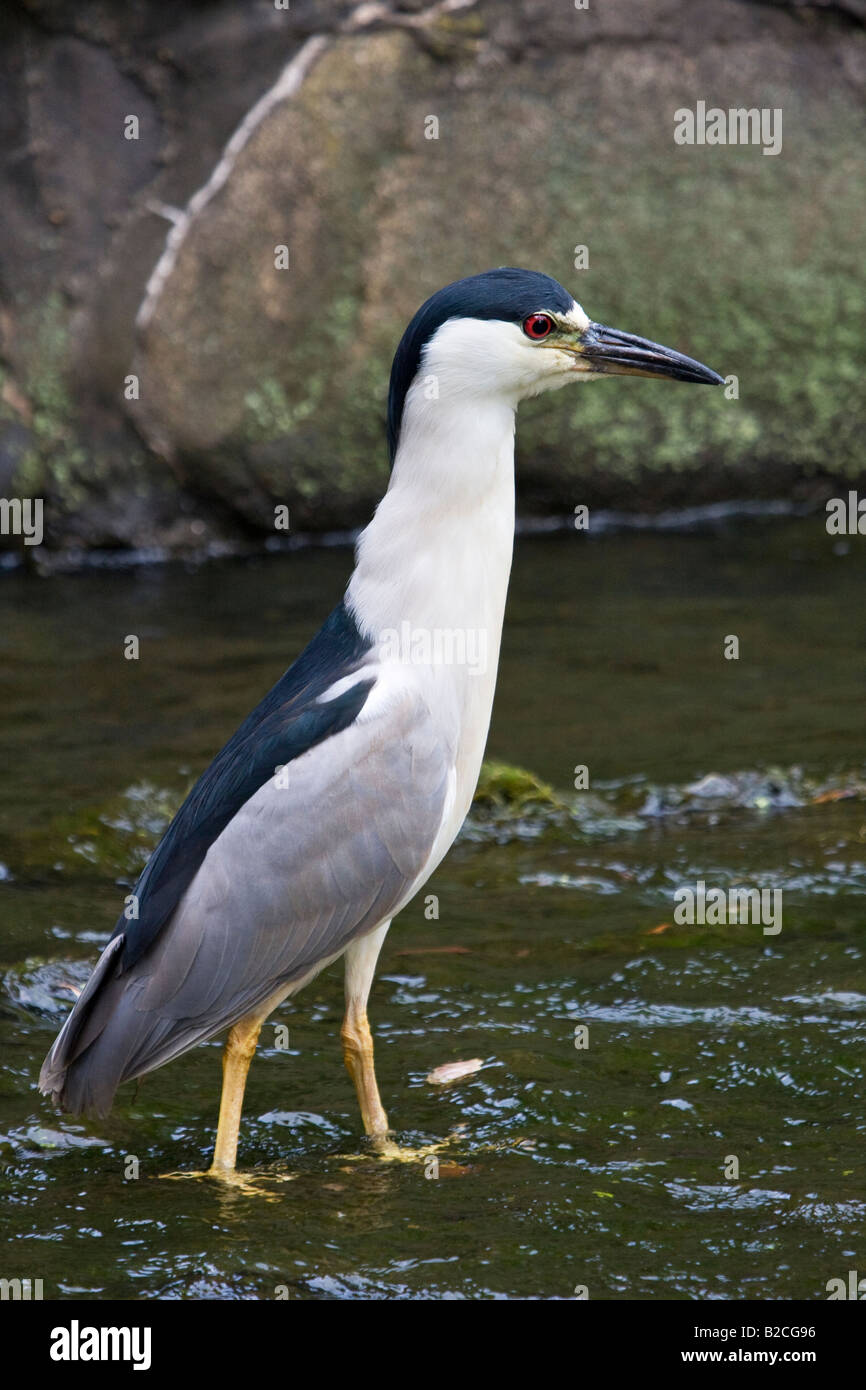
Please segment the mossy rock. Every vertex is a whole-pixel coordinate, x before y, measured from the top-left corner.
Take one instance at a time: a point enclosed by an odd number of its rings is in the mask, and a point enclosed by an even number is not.
[[[41,879],[54,873],[101,882],[107,877],[126,882],[134,882],[183,799],[183,792],[160,788],[144,781],[108,799],[104,804],[62,813],[52,817],[44,824],[12,835],[6,852],[11,873],[16,880]]]
[[[448,280],[498,264],[535,265],[563,280],[597,319],[659,339],[738,379],[738,394],[692,390],[672,383],[610,380],[526,406],[519,434],[518,485],[524,505],[547,511],[585,501],[651,505],[777,492],[816,472],[858,475],[866,406],[854,388],[866,369],[866,346],[855,325],[866,304],[861,273],[860,110],[851,90],[837,82],[840,33],[826,25],[809,31],[792,15],[740,4],[702,5],[700,26],[675,5],[650,2],[635,25],[632,5],[570,14],[555,0],[530,6],[483,0],[473,14],[480,29],[443,55],[425,51],[403,31],[338,38],[314,67],[294,99],[277,105],[244,148],[226,185],[194,222],[150,325],[141,361],[140,425],[165,441],[184,484],[227,505],[256,528],[272,529],[275,504],[288,503],[296,527],[363,521],[388,478],[382,428],[390,358],[405,324],[423,298]],[[757,146],[677,147],[672,113],[720,92],[784,111],[783,151],[767,158]],[[289,270],[273,266],[278,243],[289,247]],[[576,246],[588,246],[589,269],[575,269]],[[844,41],[866,52],[866,36],[848,31]],[[439,121],[437,139],[424,138],[431,113]]]
[[[565,804],[550,786],[525,769],[499,761],[488,761],[483,764],[473,802],[474,806],[493,811],[506,809],[517,814],[523,814],[531,807],[546,807],[552,809],[562,809]]]

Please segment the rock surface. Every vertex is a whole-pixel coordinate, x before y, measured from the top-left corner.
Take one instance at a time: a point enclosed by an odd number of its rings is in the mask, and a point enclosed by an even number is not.
[[[294,530],[363,523],[388,478],[382,426],[390,357],[405,323],[423,297],[450,279],[503,262],[541,267],[570,286],[595,318],[673,345],[739,378],[739,399],[649,382],[607,382],[526,406],[520,433],[519,498],[523,512],[571,511],[580,502],[648,510],[727,498],[809,494],[825,480],[856,477],[863,429],[862,128],[866,42],[859,2],[807,6],[707,0],[593,0],[585,11],[557,0],[478,0],[478,4],[387,7],[296,0],[286,12],[269,3],[111,6],[30,0],[2,18],[3,231],[0,235],[0,492],[46,498],[46,538],[52,546],[199,546],[211,539],[273,535],[275,506],[288,505]],[[768,158],[757,146],[676,146],[674,112],[696,104],[783,109],[782,153]],[[294,95],[273,88],[291,62],[305,67]],[[138,116],[138,140],[123,138],[128,115]],[[288,269],[275,269],[276,247],[287,247]],[[586,247],[587,268],[575,268],[576,247]]]

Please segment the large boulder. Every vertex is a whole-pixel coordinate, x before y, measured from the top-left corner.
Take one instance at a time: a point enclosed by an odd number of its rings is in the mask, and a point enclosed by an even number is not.
[[[90,254],[81,261],[73,304],[60,304],[56,378],[76,400],[61,428],[76,450],[76,491],[61,505],[66,531],[87,533],[86,515],[100,515],[100,541],[187,537],[182,516],[201,530],[269,532],[277,505],[288,504],[293,526],[319,529],[363,521],[388,476],[383,425],[389,361],[406,321],[424,297],[450,279],[501,263],[539,267],[563,280],[597,319],[665,341],[738,378],[738,395],[639,381],[604,382],[526,406],[519,438],[519,497],[525,511],[570,510],[577,502],[607,502],[639,508],[801,490],[818,476],[855,477],[863,428],[862,245],[861,134],[866,38],[856,10],[702,0],[595,0],[584,10],[558,0],[484,0],[420,21],[414,4],[383,20],[383,6],[293,5],[287,16],[240,20],[217,5],[163,34],[152,11],[138,64],[147,81],[142,110],[163,132],[159,151],[139,149],[97,207],[74,212]],[[782,109],[782,149],[773,156],[756,146],[677,145],[675,112],[706,106]],[[294,93],[257,107],[293,57],[307,65]],[[32,395],[25,359],[10,348],[14,395]],[[115,57],[118,73],[110,116],[129,103],[124,65]],[[140,380],[139,400],[123,400],[123,378],[132,371]],[[136,518],[121,502],[126,486],[140,499]],[[289,268],[275,266],[275,248],[285,246]],[[241,127],[223,166],[223,145]],[[88,472],[93,438],[99,467]]]

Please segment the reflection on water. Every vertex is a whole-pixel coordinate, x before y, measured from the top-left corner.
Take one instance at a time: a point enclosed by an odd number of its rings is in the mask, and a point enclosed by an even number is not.
[[[168,1170],[201,1168],[213,1141],[220,1077],[219,1043],[203,1046],[124,1092],[111,1118],[98,1124],[58,1118],[34,1089],[41,1058],[114,920],[119,899],[184,790],[341,594],[348,553],[311,551],[249,563],[0,583],[3,797],[0,806],[0,966],[2,1217],[14,1256],[3,1272],[43,1279],[52,1297],[273,1298],[278,1286],[301,1298],[569,1297],[580,1283],[595,1297],[819,1298],[857,1255],[864,1221],[862,1059],[866,1014],[861,908],[866,872],[862,707],[866,661],[862,550],[836,555],[819,519],[701,536],[579,536],[519,541],[490,753],[533,770],[556,794],[479,801],[463,837],[434,877],[440,920],[411,904],[389,936],[371,1002],[383,1096],[403,1144],[438,1145],[439,1179],[419,1164],[384,1164],[367,1155],[338,1043],[343,985],[334,967],[266,1025],[249,1085],[240,1161],[260,1177],[264,1196],[160,1178]],[[724,889],[750,884],[784,891],[784,930],[766,937],[759,924],[679,925],[672,916],[675,888],[702,880]],[[425,1080],[442,1063],[479,1057],[481,1069],[443,1087]],[[740,661],[722,659],[726,635],[740,636]],[[140,661],[123,660],[124,637],[139,636]],[[289,1050],[274,1047],[274,1021],[290,1027]],[[590,790],[572,790],[576,766],[589,766]]]

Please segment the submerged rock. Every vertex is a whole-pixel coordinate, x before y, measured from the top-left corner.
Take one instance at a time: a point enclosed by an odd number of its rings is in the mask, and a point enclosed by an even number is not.
[[[683,819],[702,817],[712,821],[745,813],[783,812],[856,798],[866,799],[866,770],[857,769],[821,777],[806,774],[801,767],[720,774],[712,773],[685,784],[649,784],[632,778],[587,792],[561,796],[525,770],[502,764],[484,764],[476,798],[462,834],[470,840],[504,843],[511,839],[537,839],[541,834],[596,839],[643,831],[651,822],[666,818]],[[568,876],[548,876],[550,884]]]
[[[55,816],[42,825],[21,830],[10,839],[10,853],[14,866],[14,876],[19,879],[37,878],[58,873],[74,877],[114,878],[119,882],[131,882],[136,879],[183,798],[184,792],[168,790],[143,781],[108,799],[103,805]]]
[[[563,804],[550,786],[525,769],[504,762],[488,761],[483,764],[473,802],[476,807],[486,806],[520,812],[532,806],[543,805],[559,809]]]

